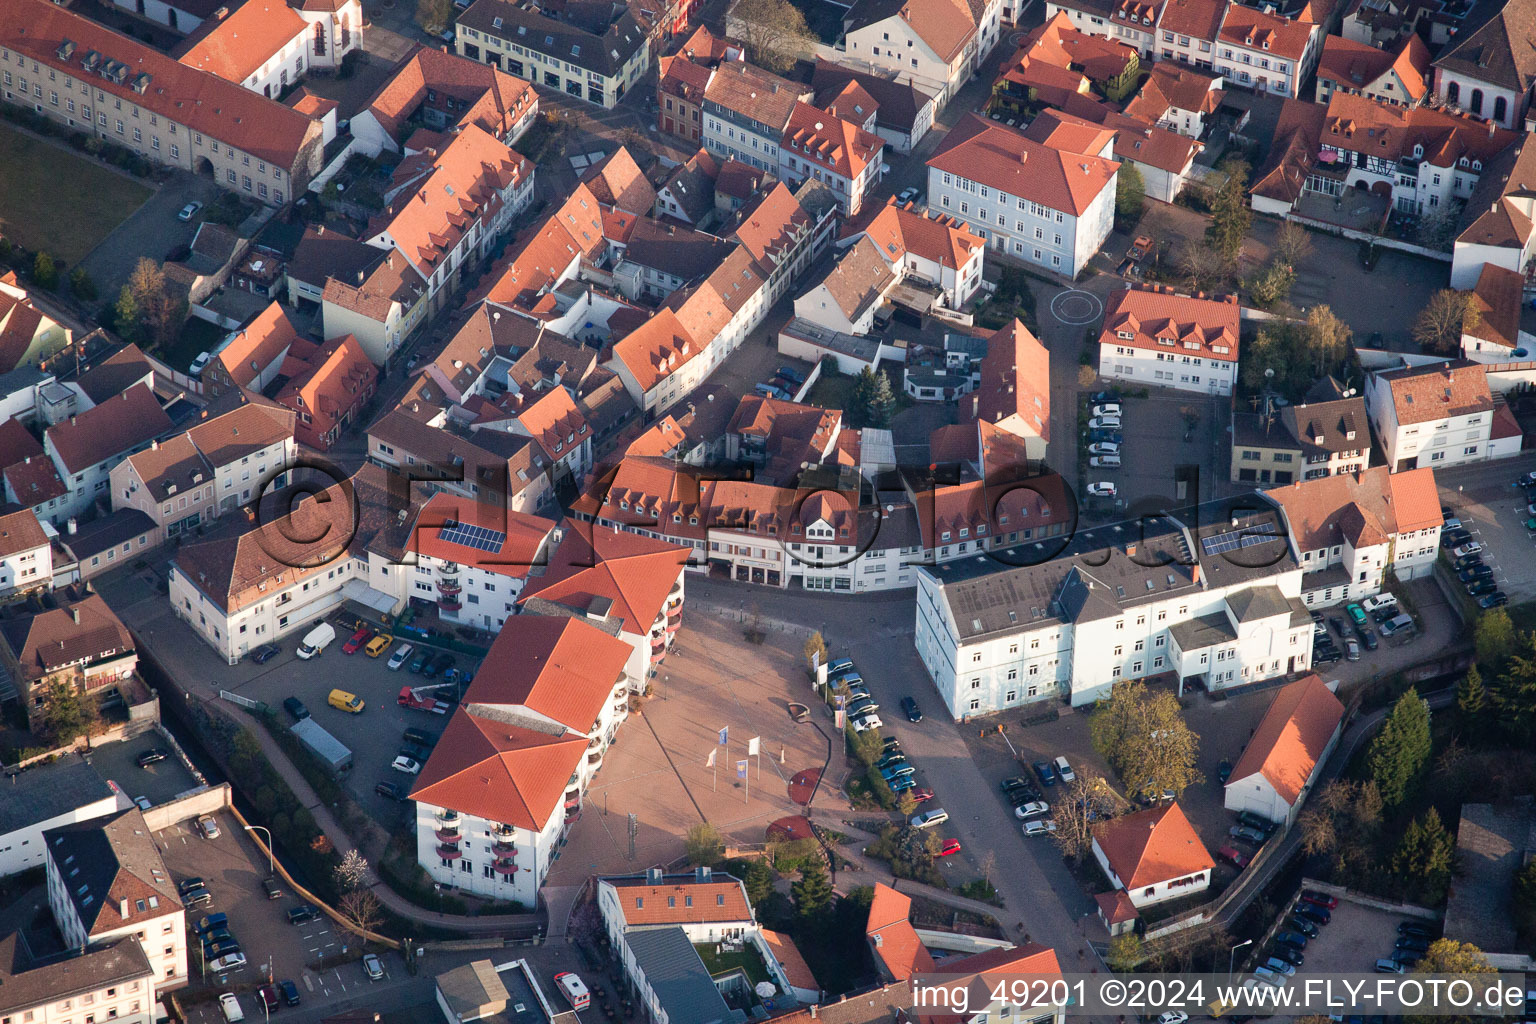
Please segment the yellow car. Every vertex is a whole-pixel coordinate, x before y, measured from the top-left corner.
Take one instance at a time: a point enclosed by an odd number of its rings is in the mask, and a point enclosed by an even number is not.
[[[352,714],[362,713],[366,704],[357,695],[338,689],[333,689],[328,696],[328,705]]]
[[[371,640],[364,649],[367,655],[372,658],[376,658],[384,654],[391,646],[394,640],[391,636],[380,634]]]

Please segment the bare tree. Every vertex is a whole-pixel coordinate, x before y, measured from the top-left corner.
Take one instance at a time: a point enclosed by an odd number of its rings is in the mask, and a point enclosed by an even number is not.
[[[1311,255],[1313,247],[1308,230],[1294,222],[1287,221],[1278,229],[1272,251],[1275,261],[1292,267],[1298,266]]]
[[[982,877],[984,881],[990,882],[990,878],[996,866],[996,856],[994,851],[988,850],[979,865]]]
[[[1308,312],[1305,333],[1306,342],[1316,362],[1316,374],[1321,377],[1330,367],[1342,358],[1352,333],[1350,327],[1337,317],[1326,304],[1314,305]]]
[[[382,920],[382,907],[377,897],[369,889],[356,889],[343,895],[338,902],[338,910],[360,935],[365,948],[370,934],[374,932]]]
[[[1057,828],[1052,837],[1061,852],[1077,861],[1092,847],[1092,823],[1112,816],[1115,803],[1107,782],[1090,768],[1083,767],[1075,770],[1075,780],[1064,787],[1060,799],[1052,808],[1052,815]]]
[[[349,893],[361,887],[366,879],[369,867],[368,861],[355,849],[350,849],[333,871],[338,890],[344,893]]]
[[[1481,320],[1480,311],[1471,294],[1450,289],[1443,289],[1433,294],[1415,322],[1412,332],[1414,338],[1426,351],[1437,354],[1450,354],[1459,350],[1461,334],[1477,327]]]
[[[1188,279],[1190,288],[1196,290],[1206,289],[1220,282],[1230,273],[1231,264],[1219,250],[1203,241],[1187,241],[1180,250],[1176,265],[1180,273]]]
[[[782,72],[792,68],[801,55],[812,51],[818,40],[808,27],[802,12],[786,0],[735,0],[729,11],[728,22],[733,32],[738,32],[752,62],[771,71]]]

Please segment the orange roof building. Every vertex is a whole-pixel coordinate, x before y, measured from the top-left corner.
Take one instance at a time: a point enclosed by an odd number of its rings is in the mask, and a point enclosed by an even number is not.
[[[1118,161],[1108,158],[1113,133],[1076,133],[1039,140],[973,114],[966,114],[945,136],[928,162],[928,199],[930,208],[963,220],[972,230],[1017,258],[1063,276],[1074,277],[1102,245],[1111,227]],[[1091,150],[1079,148],[1086,140],[1096,147]],[[987,188],[989,197],[981,199],[980,189]]]
[[[1348,92],[1396,105],[1417,106],[1428,95],[1431,82],[1431,57],[1427,44],[1415,33],[1408,33],[1393,53],[1341,36],[1330,35],[1325,38],[1316,73],[1318,101],[1326,103],[1334,91]]]
[[[938,213],[925,213],[897,203],[893,197],[861,228],[853,227],[843,237],[862,231],[875,245],[882,259],[905,278],[914,276],[943,290],[950,308],[959,309],[980,286],[986,241],[956,217]]]
[[[660,869],[652,869],[642,876],[599,878],[597,886],[597,903],[611,936],[617,945],[619,935],[630,929],[681,926],[695,942],[715,941],[739,929],[755,929],[756,922],[742,882],[733,875],[704,869],[688,874],[665,875]]]
[[[1315,673],[1282,687],[1276,694],[1224,786],[1226,809],[1238,812],[1247,811],[1289,828],[1333,748],[1342,727],[1345,707]]]
[[[233,9],[223,8],[207,19],[177,47],[180,62],[268,96],[275,96],[278,90],[271,89],[277,70],[273,63],[282,65],[282,85],[300,76],[292,70],[292,56],[297,55],[301,68],[307,55],[305,44],[309,26],[285,0],[249,0]]]
[[[866,928],[866,936],[878,970],[884,979],[891,981],[907,981],[917,973],[931,973],[934,969],[934,961],[909,919],[912,899],[881,883],[876,882]]]
[[[351,119],[351,133],[365,150],[374,155],[385,150],[398,152],[415,123],[461,127],[472,123],[510,146],[531,126],[538,113],[538,98],[532,85],[495,67],[439,49],[417,45],[369,101],[367,107]]]
[[[1105,317],[1099,341],[1100,373],[1107,377],[1214,395],[1230,395],[1236,382],[1239,342],[1239,308],[1236,294],[1221,298],[1180,294],[1170,286],[1153,286],[1146,288],[1131,287],[1111,293],[1105,305]]]
[[[296,414],[295,437],[305,445],[320,451],[329,450],[349,424],[357,422],[378,388],[379,370],[352,334],[332,339],[315,349],[308,341],[303,343],[308,352],[304,355],[289,354],[283,365],[283,375],[289,378],[274,400]]]
[[[1125,890],[1134,906],[1141,907],[1202,892],[1209,887],[1214,861],[1176,801],[1165,805],[1126,815],[1094,826],[1092,846],[1094,856],[1114,886]]]
[[[884,139],[853,122],[804,102],[797,102],[792,109],[780,143],[779,175],[792,183],[812,176],[831,185],[846,216],[858,214],[865,194],[878,180],[884,145]]]
[[[961,410],[966,421],[979,422],[1022,439],[1031,459],[1044,460],[1046,447],[1050,439],[1050,377],[1049,352],[1020,320],[1016,319],[988,337],[986,353],[981,360],[981,378],[976,390],[961,400]]]
[[[248,324],[233,334],[203,371],[202,380],[210,393],[218,394],[237,388],[246,388],[259,392],[275,380],[290,349],[301,338],[280,302],[274,301]]]

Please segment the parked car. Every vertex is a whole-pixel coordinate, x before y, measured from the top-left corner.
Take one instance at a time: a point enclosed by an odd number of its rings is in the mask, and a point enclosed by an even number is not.
[[[920,194],[919,190],[915,187],[909,186],[901,191],[896,197],[897,203],[903,205],[915,201]]]
[[[194,926],[194,932],[200,936],[224,929],[228,922],[227,914],[217,913],[200,918]]]
[[[1411,631],[1415,625],[1413,618],[1407,614],[1400,614],[1381,624],[1380,629],[1382,636],[1389,638],[1401,632]]]
[[[1458,557],[1465,555],[1479,553],[1483,550],[1483,545],[1479,542],[1474,540],[1470,540],[1452,549],[1452,554]]]
[[[205,882],[203,878],[195,876],[180,880],[177,884],[177,890],[179,895],[184,895],[189,891],[193,889],[205,887]]]
[[[1022,833],[1026,836],[1036,836],[1054,833],[1057,827],[1053,819],[1037,819],[1024,822],[1022,826]]]
[[[1287,926],[1306,935],[1310,938],[1316,938],[1318,934],[1318,927],[1316,922],[1310,921],[1303,917],[1293,914],[1287,922]]]
[[[1369,651],[1374,651],[1378,649],[1379,645],[1379,641],[1374,630],[1367,627],[1361,627],[1356,631],[1361,644]]]
[[[196,826],[201,832],[206,839],[215,839],[219,837],[221,833],[215,819],[210,815],[202,815],[196,819]]]
[[[226,944],[234,948],[238,948],[230,931],[226,928],[220,928],[201,935],[200,939],[206,950]]]
[[[1381,593],[1364,598],[1360,603],[1365,611],[1372,613],[1384,608],[1395,608],[1399,605],[1396,597],[1390,593]]]
[[[1089,420],[1088,425],[1090,429],[1108,429],[1117,430],[1121,429],[1122,425],[1120,417],[1116,415],[1105,415],[1103,416],[1095,416]]]
[[[870,716],[851,719],[851,723],[856,732],[863,732],[879,728],[883,726],[883,721],[876,715],[870,715]]]
[[[1274,941],[1279,946],[1288,946],[1299,951],[1305,949],[1310,939],[1305,934],[1294,931],[1284,931],[1277,934]]]
[[[1054,763],[1056,772],[1062,783],[1075,781],[1075,774],[1065,756],[1057,756]]]
[[[219,996],[220,1009],[227,1024],[236,1024],[244,1019],[243,1011],[235,994],[231,993],[224,993]]]
[[[916,723],[921,722],[923,718],[921,711],[915,699],[910,696],[906,696],[901,699],[900,703],[901,707],[909,722]]]
[[[861,698],[853,699],[846,705],[846,709],[850,715],[864,715],[878,711],[881,707],[873,698],[866,696]]]
[[[1217,852],[1217,857],[1229,863],[1240,871],[1247,867],[1250,857],[1230,845],[1221,847]]]
[[[264,664],[273,658],[281,652],[281,648],[276,644],[269,643],[261,646],[250,652],[249,656],[254,663],[259,664]]]
[[[1310,903],[1302,902],[1295,908],[1294,913],[1298,918],[1309,920],[1321,925],[1327,925],[1331,919],[1331,911],[1326,907]]]
[[[960,840],[956,838],[951,838],[944,841],[939,852],[935,855],[939,857],[947,857],[961,852],[962,848]]]
[[[1358,640],[1351,638],[1345,641],[1344,655],[1347,661],[1353,662],[1361,660],[1361,646]]]
[[[901,777],[915,775],[916,767],[905,761],[880,769],[880,773],[888,782]]]
[[[319,919],[320,914],[315,906],[308,904],[304,904],[286,911],[288,922],[292,925],[296,925]]]
[[[391,768],[406,775],[415,775],[419,773],[421,766],[419,762],[411,758],[403,756],[398,756],[391,762]]]
[[[169,756],[168,751],[162,748],[151,748],[140,753],[137,758],[137,763],[139,767],[146,768],[153,764],[163,761]]]
[[[1405,974],[1408,968],[1401,962],[1397,960],[1389,958],[1378,958],[1375,962],[1375,972],[1380,973]]]
[[[1294,946],[1282,943],[1277,943],[1271,947],[1272,956],[1297,967],[1303,966],[1305,957],[1301,950]]]
[[[383,978],[384,974],[382,963],[378,956],[373,953],[365,953],[362,960],[363,967],[367,976],[371,980],[379,980]]]
[[[1255,844],[1262,844],[1267,838],[1261,831],[1245,826],[1240,825],[1229,828],[1229,836],[1236,839]]]
[[[283,701],[283,707],[296,722],[304,719],[310,717],[310,713],[304,703],[296,697],[290,696]]]
[[[1250,811],[1243,811],[1238,814],[1238,824],[1260,831],[1267,836],[1272,834],[1278,828],[1276,824]]]
[[[301,1000],[299,992],[294,981],[286,979],[279,982],[277,986],[285,1004],[290,1007],[300,1005]]]
[[[377,658],[386,652],[393,643],[393,637],[386,634],[381,633],[372,637],[364,647],[365,653],[372,658]]]
[[[1119,418],[1122,412],[1121,405],[1117,402],[1106,402],[1093,405],[1090,411],[1091,416],[1096,417],[1110,417]]]
[[[373,638],[374,633],[370,628],[362,627],[355,631],[351,637],[344,644],[342,648],[343,654],[353,655]]]
[[[184,222],[190,222],[203,207],[203,203],[194,201],[186,204],[182,207],[178,214],[178,219]]]
[[[1189,1020],[1188,1015],[1180,1011],[1166,1011],[1157,1018],[1156,1024],[1185,1024]]]
[[[1300,898],[1303,902],[1335,910],[1338,904],[1337,898],[1331,895],[1311,890],[1304,890],[1301,894]],[[1400,926],[1399,933],[1402,930]]]
[[[408,793],[406,789],[392,782],[380,781],[375,785],[375,792],[379,795],[392,800],[403,801]]]
[[[1456,528],[1443,530],[1441,538],[1441,547],[1453,547],[1466,543],[1472,539],[1471,532],[1464,528]]]
[[[220,957],[208,963],[208,969],[217,972],[225,972],[245,965],[246,958],[244,953],[237,951]]]
[[[888,788],[899,796],[902,793],[916,788],[916,781],[914,775],[905,775],[887,781]]]
[[[1231,776],[1234,766],[1229,760],[1223,759],[1218,766],[1218,776],[1219,784],[1223,786],[1227,783]]]
[[[1399,923],[1397,927],[1397,932],[1399,936],[1415,936],[1427,939],[1432,935],[1431,930],[1425,925],[1414,922],[1405,921]]]
[[[265,1013],[269,1015],[279,1008],[279,999],[275,985],[263,985],[258,990],[258,998]]]
[[[1328,647],[1316,649],[1312,660],[1314,666],[1320,666],[1333,664],[1341,660],[1341,656],[1336,648]]]
[[[432,651],[425,649],[421,649],[412,660],[409,667],[409,671],[413,674],[422,674],[428,662],[432,661]]]
[[[274,876],[268,876],[262,880],[261,885],[263,892],[268,900],[281,898],[283,894],[282,890]]]
[[[1111,443],[1118,446],[1123,444],[1123,435],[1119,430],[1097,429],[1088,431],[1088,438],[1090,442],[1101,443]]]
[[[950,816],[941,807],[921,812],[912,818],[910,822],[912,827],[921,829],[935,826],[946,822]]]
[[[1491,593],[1499,589],[1499,584],[1490,577],[1486,577],[1466,584],[1465,585],[1466,592],[1471,596],[1476,597]]]
[[[1049,804],[1043,801],[1029,801],[1015,807],[1014,811],[1016,819],[1027,820],[1049,814]]]
[[[1400,951],[1406,951],[1421,954],[1427,952],[1429,941],[1421,936],[1399,936],[1395,948]]]
[[[1472,554],[1456,558],[1453,563],[1453,567],[1458,571],[1467,567],[1484,564],[1484,560],[1480,554]]]
[[[1057,780],[1055,770],[1049,761],[1040,760],[1032,763],[1031,767],[1045,787],[1055,786]]]
[[[1358,626],[1366,624],[1368,620],[1365,612],[1361,606],[1357,603],[1352,603],[1347,604],[1345,610],[1353,623]]]
[[[182,895],[183,906],[190,907],[199,906],[211,903],[213,897],[210,891],[203,887],[199,887],[190,890]]]
[[[398,671],[410,658],[414,651],[414,645],[406,643],[401,645],[395,649],[387,663],[387,668],[392,671]]]
[[[1033,788],[1033,782],[1029,777],[1021,775],[1008,778],[1004,780],[999,784],[999,788],[1005,793],[1011,789],[1026,788]]]
[[[1103,456],[1094,456],[1089,459],[1089,467],[1102,469],[1109,468],[1121,468],[1122,464],[1120,456],[1116,455],[1107,455]]]
[[[897,764],[906,763],[907,760],[904,754],[898,748],[885,752],[876,762],[876,767],[882,769],[889,766]]]
[[[916,803],[922,803],[934,798],[934,792],[931,788],[923,787],[916,787],[911,790],[909,794]]]
[[[1112,482],[1100,481],[1088,483],[1086,490],[1088,495],[1094,497],[1115,498],[1118,492],[1116,484]]]
[[[1296,966],[1280,958],[1272,956],[1266,960],[1263,966],[1268,969],[1278,974],[1288,977],[1294,976]]]
[[[1101,442],[1088,445],[1088,451],[1091,456],[1108,456],[1112,455],[1117,456],[1120,454],[1120,445],[1112,442]]]
[[[1496,591],[1478,598],[1478,604],[1480,608],[1487,609],[1503,606],[1508,604],[1508,598],[1506,594],[1501,591]]]

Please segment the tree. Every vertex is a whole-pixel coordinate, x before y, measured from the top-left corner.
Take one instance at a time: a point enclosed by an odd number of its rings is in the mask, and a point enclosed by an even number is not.
[[[1399,698],[1389,714],[1381,731],[1372,742],[1368,754],[1368,764],[1373,779],[1386,806],[1396,806],[1405,799],[1428,763],[1432,747],[1428,703],[1411,688]]]
[[[1426,306],[1420,312],[1412,329],[1412,335],[1425,351],[1437,354],[1453,354],[1459,351],[1462,333],[1476,328],[1481,318],[1472,293],[1443,289],[1434,293]]]
[[[1481,714],[1486,704],[1487,697],[1480,671],[1474,663],[1469,669],[1466,675],[1458,686],[1456,704],[1458,713],[1465,725],[1472,725]]]
[[[801,55],[812,51],[819,41],[808,27],[803,13],[787,0],[735,0],[729,11],[727,21],[739,34],[751,62],[774,72],[783,72],[792,68]]]
[[[1057,827],[1052,837],[1061,853],[1078,861],[1091,849],[1093,823],[1113,816],[1114,800],[1106,781],[1089,767],[1076,768],[1074,781],[1065,785],[1062,798],[1055,801],[1052,808],[1052,815]]]
[[[1141,174],[1133,164],[1127,161],[1121,164],[1117,176],[1116,208],[1115,213],[1116,219],[1126,224],[1134,223],[1141,215],[1145,198],[1145,185]]]
[[[1410,823],[1392,859],[1392,870],[1420,901],[1433,905],[1443,900],[1448,887],[1455,854],[1455,840],[1444,826],[1437,810],[1431,807],[1424,815]]]
[[[382,910],[379,900],[370,889],[361,888],[342,894],[336,908],[362,938],[362,945],[366,947],[369,934],[374,932],[382,920]]]
[[[1313,248],[1309,233],[1305,228],[1293,221],[1285,221],[1277,232],[1272,250],[1274,261],[1294,268],[1302,264],[1312,254]]]
[[[888,426],[895,404],[895,397],[890,385],[889,378],[869,367],[865,367],[856,377],[848,411],[852,419],[856,420],[858,426],[881,428]]]
[[[791,885],[791,895],[797,916],[803,924],[813,924],[824,916],[832,903],[833,891],[822,862],[818,859],[807,863],[800,869],[800,878]]]
[[[1491,689],[1492,704],[1498,713],[1498,721],[1503,730],[1520,741],[1528,740],[1536,731],[1536,657],[1530,656],[1531,648],[1536,645],[1536,637],[1528,636],[1522,638],[1521,646],[1527,653],[1511,654],[1504,661],[1504,667]]]
[[[1474,628],[1474,645],[1478,663],[1492,666],[1495,671],[1515,650],[1517,639],[1512,621],[1505,608],[1495,608],[1481,613]]]
[[[718,830],[708,822],[701,822],[690,827],[686,836],[685,847],[689,861],[697,866],[712,866],[720,860],[724,853],[724,840]]]
[[[366,880],[369,867],[368,862],[356,848],[349,850],[334,870],[334,877],[338,891],[346,893],[362,888]]]
[[[86,301],[94,300],[98,295],[98,290],[94,281],[83,267],[78,266],[70,273],[69,280],[71,292],[76,298]]]
[[[824,639],[820,631],[816,631],[807,639],[803,647],[804,656],[808,667],[815,658],[817,663],[823,665],[827,664],[828,658],[828,650]]]
[[[59,274],[57,266],[51,255],[44,251],[39,251],[34,259],[33,276],[34,282],[40,287],[50,290],[56,289],[59,282]]]
[[[89,734],[98,721],[98,712],[96,703],[65,681],[56,681],[48,687],[44,695],[42,725],[45,733],[57,745],[67,745],[79,737]]]
[[[1320,304],[1309,308],[1304,334],[1307,346],[1315,361],[1315,376],[1320,377],[1325,375],[1331,367],[1343,359],[1352,333],[1351,328],[1336,316],[1328,305]]]
[[[113,309],[114,328],[119,335],[132,343],[141,339],[143,335],[140,310],[137,299],[130,286],[125,284],[120,290],[118,298]]]
[[[1275,305],[1287,297],[1295,280],[1294,268],[1287,264],[1275,262],[1263,269],[1248,282],[1248,287],[1255,305],[1267,309]]]
[[[1200,738],[1185,724],[1177,698],[1169,691],[1150,692],[1142,680],[1127,680],[1117,683],[1108,699],[1100,702],[1090,718],[1090,732],[1095,748],[1118,774],[1130,793],[1152,796],[1168,789],[1178,793],[1203,779],[1196,766]]]
[[[774,873],[764,860],[755,859],[748,862],[742,870],[742,879],[749,902],[755,907],[774,891]]]
[[[186,316],[186,303],[170,292],[161,266],[147,258],[141,257],[133,270],[127,286],[131,291],[142,321],[155,346],[164,346],[174,340]]]
[[[1442,204],[1427,211],[1419,220],[1415,237],[1417,243],[1431,249],[1442,251],[1450,251],[1459,232],[1459,226],[1465,203],[1457,200]]]
[[[1125,973],[1132,971],[1143,959],[1142,939],[1132,930],[1116,936],[1110,941],[1105,962],[1115,971]]]
[[[1442,938],[1431,943],[1423,956],[1415,966],[1416,973],[1437,974],[1492,974],[1496,972],[1480,948],[1469,942],[1460,942],[1454,939]]]
[[[1176,263],[1179,272],[1188,279],[1188,285],[1191,290],[1210,290],[1217,284],[1224,280],[1230,271],[1231,265],[1222,255],[1209,245],[1190,241],[1181,246]]]
[[[1247,196],[1248,165],[1235,160],[1223,165],[1227,178],[1214,192],[1211,201],[1212,222],[1206,233],[1207,239],[1229,267],[1236,264],[1251,223],[1252,215]]]
[[[452,0],[417,0],[415,21],[430,35],[438,35],[447,29],[452,13]]]
[[[1297,820],[1303,851],[1310,856],[1329,853],[1336,848],[1338,839],[1334,814],[1320,807],[1311,807],[1304,810]]]

